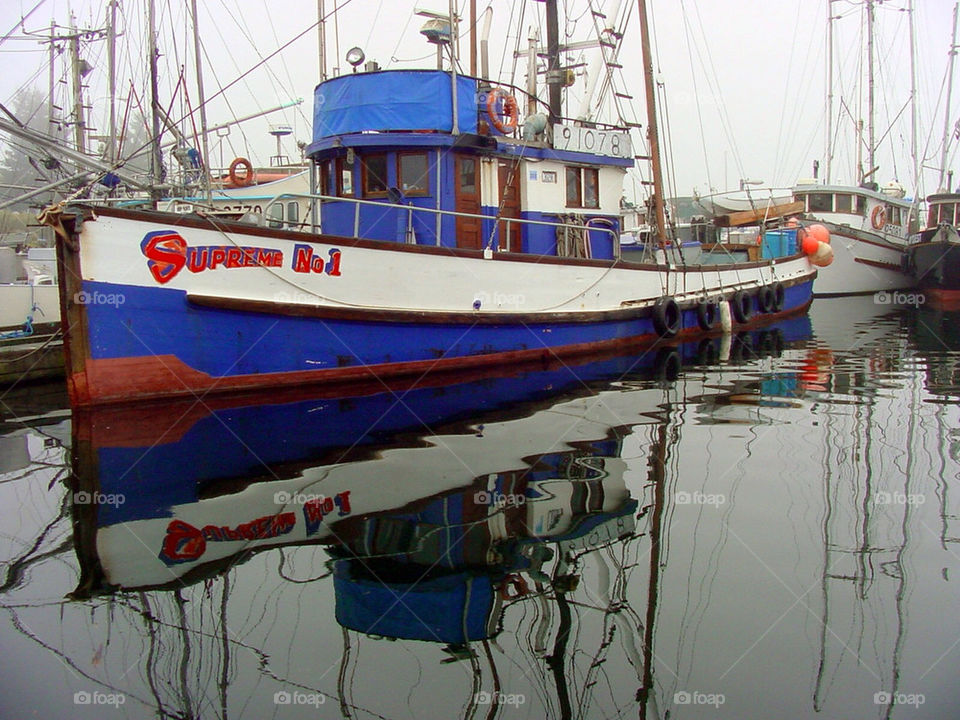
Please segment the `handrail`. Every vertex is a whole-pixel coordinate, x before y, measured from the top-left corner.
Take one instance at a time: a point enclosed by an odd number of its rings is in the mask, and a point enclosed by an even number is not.
[[[488,221],[543,226],[593,232],[602,232],[610,235],[614,241],[614,248],[618,244],[619,235],[613,228],[591,227],[586,224],[582,225],[520,218],[508,218],[504,217],[462,212],[379,201],[345,197],[305,193],[284,193],[276,196],[264,205],[263,216],[270,223],[269,210],[276,204],[288,199],[300,199],[354,203],[355,210],[354,219],[354,238],[359,238],[359,213],[361,205],[404,210],[408,212],[408,229],[414,212],[429,213],[438,216],[448,216],[458,218],[478,219]],[[484,249],[488,248],[490,244],[484,243]],[[589,218],[588,222],[597,218]]]

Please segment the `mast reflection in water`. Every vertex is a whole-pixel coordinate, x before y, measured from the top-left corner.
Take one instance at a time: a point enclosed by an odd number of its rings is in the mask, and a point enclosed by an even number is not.
[[[13,668],[6,678],[5,715],[101,717],[115,708],[130,717],[212,718],[299,717],[755,717],[759,701],[782,717],[946,717],[955,699],[949,658],[960,624],[945,615],[958,538],[950,486],[958,472],[956,387],[946,366],[957,361],[956,347],[931,347],[924,330],[951,319],[861,307],[853,301],[829,303],[807,318],[737,338],[595,359],[578,366],[513,367],[509,376],[423,377],[405,387],[360,387],[352,397],[326,397],[322,391],[104,410],[72,418],[72,469],[62,448],[66,424],[54,414],[2,439],[11,449],[1,488],[23,509],[17,543],[10,544],[2,601],[12,623],[5,649],[46,674],[58,668],[50,693],[10,693],[26,670]]]

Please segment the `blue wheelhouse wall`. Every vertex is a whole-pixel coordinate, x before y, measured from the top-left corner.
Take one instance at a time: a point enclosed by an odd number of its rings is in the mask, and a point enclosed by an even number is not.
[[[370,153],[387,154],[387,187],[398,188],[397,152],[426,151],[430,167],[428,193],[404,198],[403,203],[409,207],[456,212],[455,156],[463,153],[516,161],[548,159],[583,166],[632,165],[632,160],[513,143],[485,121],[486,97],[477,78],[458,76],[456,80],[457,135],[452,134],[454,124],[452,84],[449,72],[435,71],[385,71],[349,74],[323,82],[315,88],[313,141],[306,153],[316,162],[346,157],[349,147],[355,156],[351,167],[354,193],[350,198],[388,202],[386,197],[365,197],[363,190],[362,158]],[[405,243],[408,210],[361,205],[357,223],[355,202],[326,201],[321,209],[321,227],[325,233]],[[412,223],[416,244],[457,247],[456,218],[443,216],[438,224],[435,212],[412,212]],[[521,227],[522,253],[556,255],[556,228],[526,224]],[[591,258],[613,259],[617,226],[614,233],[590,232]],[[492,219],[481,222],[483,244],[507,250],[500,225]],[[557,212],[524,212],[522,197],[520,218],[557,223],[565,213],[561,186]],[[499,214],[499,197],[481,197],[480,214],[493,218]],[[322,187],[335,188],[333,162],[321,167],[327,174]],[[596,215],[612,222],[619,224],[616,215]]]

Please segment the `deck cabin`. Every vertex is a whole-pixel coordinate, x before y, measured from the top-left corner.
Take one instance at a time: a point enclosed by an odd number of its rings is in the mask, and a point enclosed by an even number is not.
[[[477,78],[436,70],[391,70],[344,75],[321,83],[315,90],[313,139],[306,151],[314,167],[311,191],[324,197],[314,222],[327,234],[427,245],[543,255],[613,259],[619,254],[620,206],[624,175],[634,162],[628,129],[605,126],[554,125],[552,141],[547,135],[545,117],[536,113],[521,120],[517,100],[525,94],[517,88],[494,87]]]
[[[916,226],[916,219],[911,217],[912,202],[899,197],[891,193],[868,188],[837,185],[820,185],[811,183],[799,185],[793,188],[794,200],[804,203],[804,213],[818,220],[873,234],[881,235],[893,241],[905,241]]]
[[[939,193],[927,197],[928,208],[926,225],[928,229],[937,227],[943,224],[947,224],[956,227],[960,226],[960,193]]]

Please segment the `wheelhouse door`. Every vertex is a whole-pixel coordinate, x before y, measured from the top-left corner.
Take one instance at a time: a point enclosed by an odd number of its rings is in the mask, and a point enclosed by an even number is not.
[[[508,161],[500,160],[498,166],[498,182],[500,190],[500,218],[520,218],[520,172],[519,161]],[[500,247],[510,252],[522,252],[522,226],[518,223],[508,223],[500,221],[498,231]]]
[[[481,210],[480,193],[480,164],[477,156],[465,155],[455,155],[455,212],[479,215]],[[456,247],[471,249],[482,249],[482,220],[478,217],[458,217],[456,219]]]

